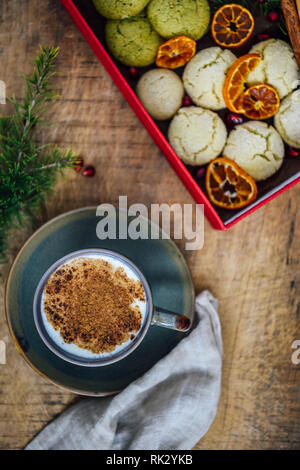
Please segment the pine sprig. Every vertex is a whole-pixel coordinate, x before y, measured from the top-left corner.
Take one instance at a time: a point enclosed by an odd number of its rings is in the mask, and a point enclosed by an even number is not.
[[[51,86],[51,80],[54,74],[54,63],[58,53],[58,49],[41,47],[40,53],[36,61],[32,77],[23,77],[25,81],[25,98],[19,102],[15,97],[11,98],[14,109],[14,115],[0,118],[0,261],[4,261],[6,252],[9,233],[14,228],[22,225],[27,217],[32,218],[38,211],[46,196],[53,188],[58,174],[65,168],[73,166],[77,159],[70,149],[63,154],[58,148],[45,145],[39,145],[34,137],[33,132],[37,126],[44,123],[43,116],[48,106],[55,101],[58,96]]]
[[[23,76],[26,83],[26,89],[24,101],[22,103],[18,103],[14,96],[12,101],[21,126],[20,133],[20,148],[18,156],[18,161],[20,161],[22,157],[22,145],[25,141],[31,130],[37,123],[38,119],[39,121],[48,104],[54,101],[58,96],[52,89],[50,86],[50,80],[54,74],[53,70],[54,62],[58,53],[58,48],[52,48],[48,49],[41,46],[41,53],[35,62],[35,68],[32,77]]]

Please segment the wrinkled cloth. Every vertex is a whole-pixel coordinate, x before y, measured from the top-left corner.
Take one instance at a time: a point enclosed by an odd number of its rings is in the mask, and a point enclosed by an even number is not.
[[[196,310],[198,325],[171,352],[157,363],[146,373],[128,386],[116,396],[84,399],[68,409],[59,417],[44,428],[25,449],[30,450],[190,450],[208,430],[216,414],[220,393],[223,349],[217,301],[207,290],[196,297]]]

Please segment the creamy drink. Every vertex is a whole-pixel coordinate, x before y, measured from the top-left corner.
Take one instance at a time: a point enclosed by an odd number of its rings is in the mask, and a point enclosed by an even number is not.
[[[132,343],[144,323],[147,310],[147,296],[138,273],[122,259],[106,254],[96,254],[92,253],[72,258],[56,268],[45,284],[40,300],[40,309],[44,326],[51,341],[68,354],[88,360],[105,357],[109,358],[120,353]]]

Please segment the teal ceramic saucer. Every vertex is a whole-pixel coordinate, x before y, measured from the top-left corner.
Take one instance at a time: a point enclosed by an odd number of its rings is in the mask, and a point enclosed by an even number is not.
[[[194,289],[189,271],[182,255],[174,243],[167,239],[152,240],[148,239],[130,240],[132,239],[98,240],[96,233],[96,227],[101,217],[96,216],[96,207],[90,207],[72,211],[59,216],[48,222],[32,235],[20,251],[11,268],[7,281],[5,297],[6,316],[12,338],[18,350],[29,365],[39,374],[53,383],[75,393],[92,396],[103,396],[118,392],[153,366],[158,360],[164,356],[183,338],[184,334],[152,325],[143,341],[130,355],[118,362],[107,366],[96,368],[89,368],[68,363],[50,351],[41,339],[35,326],[33,315],[33,299],[38,282],[47,269],[57,260],[74,251],[89,248],[102,248],[114,250],[126,256],[139,266],[150,284],[155,305],[188,316],[193,322],[194,312]],[[152,223],[145,219],[140,231],[149,233]],[[117,212],[117,221],[126,216],[124,212]]]

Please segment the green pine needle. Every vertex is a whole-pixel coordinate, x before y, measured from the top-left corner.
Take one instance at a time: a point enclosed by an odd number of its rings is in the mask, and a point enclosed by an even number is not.
[[[48,106],[55,101],[58,96],[51,86],[51,80],[54,74],[54,63],[58,53],[58,49],[53,47],[41,47],[39,56],[35,61],[35,68],[31,77],[23,77],[25,81],[25,96],[22,102],[18,102],[15,97],[11,98],[14,109],[14,115],[0,118],[0,262],[5,260],[5,254],[7,249],[9,233],[13,228],[20,227],[28,217],[32,218],[38,211],[46,196],[54,187],[57,175],[65,168],[73,166],[77,159],[70,149],[63,154],[57,147],[41,146],[34,140],[33,131],[37,125],[43,124],[43,115]]]

